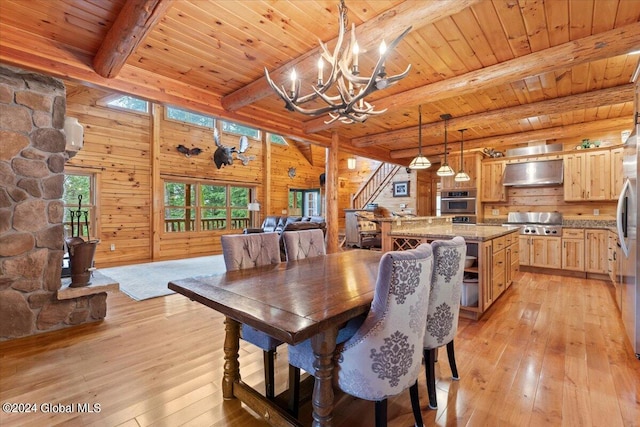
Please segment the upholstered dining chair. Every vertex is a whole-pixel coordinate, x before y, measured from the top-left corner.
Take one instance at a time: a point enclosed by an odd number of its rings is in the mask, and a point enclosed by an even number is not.
[[[350,395],[375,402],[375,426],[382,427],[387,425],[387,398],[396,395],[409,388],[416,425],[423,426],[420,409],[417,382],[422,364],[422,343],[424,338],[433,264],[432,250],[430,244],[423,244],[412,250],[387,252],[381,257],[375,290],[370,310],[364,321],[351,337],[338,344],[334,356],[334,385]],[[289,346],[289,364],[314,373],[313,363],[314,357],[309,340],[295,346]]]
[[[466,251],[466,244],[464,238],[457,236],[450,240],[438,240],[431,243],[434,259],[434,263],[428,309],[426,329],[423,346],[427,386],[429,398],[429,406],[432,410],[437,408],[437,403],[435,381],[435,366],[437,351],[439,347],[446,345],[453,380],[459,379],[455,358],[454,347],[454,338],[457,331]]]
[[[308,229],[310,230],[290,231],[285,231],[282,236],[284,244],[287,261],[302,259],[323,255],[326,255],[326,249],[325,245],[324,234],[321,229]]]
[[[326,249],[323,230],[319,229],[308,229],[310,230],[290,231],[284,231],[281,237],[283,241],[287,261],[304,259],[319,256],[326,255]],[[297,418],[299,406],[300,384],[300,368],[289,364],[289,411]]]
[[[278,232],[267,232],[269,233],[222,235],[221,240],[224,261],[227,271],[239,270],[272,264],[277,264],[281,262]],[[264,361],[266,397],[273,398],[275,394],[274,377],[274,361],[276,347],[284,342],[273,338],[265,333],[242,323],[240,332],[242,339],[261,348],[263,352]]]

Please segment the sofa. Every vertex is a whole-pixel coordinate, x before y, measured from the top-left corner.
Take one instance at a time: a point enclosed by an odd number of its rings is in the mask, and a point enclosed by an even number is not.
[[[326,235],[326,223],[324,217],[320,216],[307,216],[303,217],[295,216],[267,216],[259,228],[247,228],[243,230],[245,234],[251,233],[272,232],[276,232],[280,234],[284,231],[294,231],[320,228]]]

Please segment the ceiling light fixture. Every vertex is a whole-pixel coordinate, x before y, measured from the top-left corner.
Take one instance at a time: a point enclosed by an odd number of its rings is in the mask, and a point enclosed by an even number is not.
[[[470,176],[465,172],[464,171],[463,153],[464,151],[464,131],[467,129],[460,129],[459,131],[461,134],[461,143],[460,164],[460,168],[459,172],[455,175],[454,180],[456,182],[466,182],[471,180]]]
[[[421,104],[419,107],[419,136],[418,140],[419,146],[419,150],[418,154],[411,162],[409,166],[410,169],[418,170],[430,168],[431,164],[428,158],[423,155],[421,150],[422,146],[422,119]]]
[[[440,168],[437,170],[436,174],[442,177],[451,176],[455,175],[455,171],[448,165],[447,158],[447,129],[448,121],[452,116],[449,114],[444,114],[440,116],[445,122],[444,127],[444,161]]]
[[[323,42],[319,41],[322,52],[318,62],[317,86],[311,86],[313,92],[300,97],[300,82],[294,68],[291,72],[291,87],[288,92],[284,86],[278,87],[271,79],[265,66],[265,76],[270,86],[285,102],[285,107],[291,111],[296,111],[306,115],[317,116],[328,113],[331,118],[324,123],[328,124],[338,121],[347,124],[364,122],[369,116],[383,114],[387,109],[375,111],[372,105],[363,98],[377,90],[389,87],[408,75],[410,64],[403,73],[387,77],[385,69],[385,62],[392,51],[411,29],[410,26],[387,47],[383,39],[379,50],[380,56],[370,77],[361,77],[359,73],[358,56],[360,52],[355,33],[355,23],[351,29],[351,41],[342,47],[348,24],[347,9],[342,0],[339,5],[339,21],[340,25],[339,34],[336,45],[332,54]],[[302,105],[315,100],[322,101],[329,105],[314,108],[303,108]],[[324,78],[324,61],[329,64],[329,74],[326,82]],[[328,94],[328,90],[334,86],[338,93]]]

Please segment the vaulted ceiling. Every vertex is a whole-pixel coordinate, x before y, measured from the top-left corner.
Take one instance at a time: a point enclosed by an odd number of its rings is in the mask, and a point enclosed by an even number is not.
[[[411,64],[409,75],[388,89],[375,92],[368,98],[377,109],[388,108],[387,112],[359,124],[324,124],[328,117],[312,117],[287,111],[264,77],[265,67],[278,84],[288,84],[288,76],[294,65],[305,87],[315,82],[320,39],[332,48],[339,31],[338,0],[30,0],[1,0],[0,5],[0,62],[66,79],[222,117],[276,132],[297,140],[327,147],[336,131],[341,148],[370,158],[407,165],[418,149],[418,105],[423,109],[423,153],[433,157],[443,152],[443,114],[451,114],[449,141],[459,141],[458,129],[466,128],[465,148],[495,147],[499,149],[532,141],[587,137],[591,134],[616,133],[632,127],[634,111],[632,77],[640,55],[631,53],[640,49],[640,0],[346,0],[349,23],[355,24],[361,50],[360,67],[364,74],[373,68],[378,57],[377,46],[382,39],[389,42],[408,27],[412,28],[386,61],[387,73],[398,74]]]

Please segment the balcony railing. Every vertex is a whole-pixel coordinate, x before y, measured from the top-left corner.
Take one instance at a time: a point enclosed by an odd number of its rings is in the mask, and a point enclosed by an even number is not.
[[[195,231],[195,220],[188,221],[184,219],[165,219],[164,222],[165,232],[176,232]],[[217,219],[200,219],[200,231],[221,230],[226,229],[227,222],[227,218],[221,218]],[[250,227],[251,222],[250,218],[235,218],[231,220],[231,229],[242,229]]]

